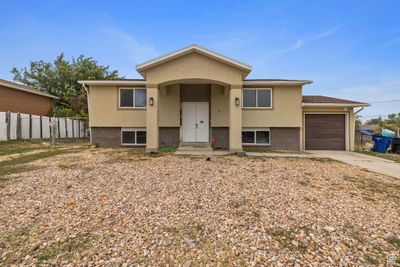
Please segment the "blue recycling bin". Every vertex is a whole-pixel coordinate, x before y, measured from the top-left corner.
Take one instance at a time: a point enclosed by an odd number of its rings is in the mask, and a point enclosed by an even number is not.
[[[372,139],[375,143],[374,144],[374,151],[377,152],[382,153],[386,153],[389,147],[392,142],[392,138],[391,137],[387,137],[374,135],[373,134]]]

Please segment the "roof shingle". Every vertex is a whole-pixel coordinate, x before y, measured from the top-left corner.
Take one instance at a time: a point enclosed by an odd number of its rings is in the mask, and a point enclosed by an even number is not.
[[[318,104],[351,104],[368,105],[368,103],[349,100],[336,98],[318,95],[305,95],[302,97],[302,101],[303,103]]]

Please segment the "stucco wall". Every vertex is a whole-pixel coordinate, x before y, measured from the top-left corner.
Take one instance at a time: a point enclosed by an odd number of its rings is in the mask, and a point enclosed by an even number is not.
[[[229,127],[229,88],[225,88],[224,86],[213,84],[211,87],[211,127]]]
[[[180,89],[179,84],[175,84],[168,86],[163,86],[160,88],[159,101],[159,127],[180,127]]]
[[[146,127],[146,108],[126,109],[118,109],[118,86],[89,86],[89,114],[90,118],[89,123],[91,127]]]
[[[272,109],[264,109],[250,108],[242,109],[242,123],[243,127],[302,127],[302,90],[300,86],[295,87],[283,86],[276,86],[272,88]]]
[[[192,53],[173,60],[169,61],[150,69],[146,70],[146,81],[151,84],[158,84],[170,81],[185,80],[202,79],[221,82],[228,84],[232,83],[237,84],[241,84],[242,80],[242,72],[237,69],[213,59],[197,53]]]

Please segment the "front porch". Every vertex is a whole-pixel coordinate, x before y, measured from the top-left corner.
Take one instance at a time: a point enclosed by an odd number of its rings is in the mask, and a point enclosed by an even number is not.
[[[241,86],[228,85],[205,80],[207,81],[182,81],[171,83],[158,85],[151,88],[147,87],[147,97],[148,105],[146,115],[147,144],[146,151],[155,151],[161,148],[170,147],[177,148],[179,147],[178,151],[196,150],[207,147],[208,151],[229,151],[234,152],[242,150],[241,137]]]

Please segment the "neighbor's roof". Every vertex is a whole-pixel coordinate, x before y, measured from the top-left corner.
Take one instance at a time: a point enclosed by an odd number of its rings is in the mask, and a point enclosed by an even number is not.
[[[193,44],[183,48],[164,55],[148,61],[141,64],[136,65],[136,70],[142,74],[143,71],[149,68],[163,63],[183,55],[188,54],[192,52],[196,52],[209,57],[225,63],[237,68],[241,69],[247,73],[251,71],[251,66],[244,63],[223,55],[200,46],[195,44]]]
[[[316,95],[306,95],[302,97],[303,106],[354,106],[352,107],[361,106],[370,106],[370,104],[363,102],[354,101],[350,100],[336,98],[324,96]]]
[[[5,87],[22,91],[38,95],[55,99],[60,99],[57,97],[52,95],[33,88],[24,84],[20,83],[13,82],[1,79],[0,80],[0,86],[4,86]]]

